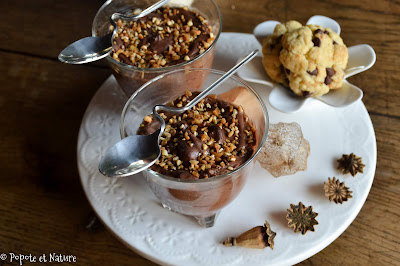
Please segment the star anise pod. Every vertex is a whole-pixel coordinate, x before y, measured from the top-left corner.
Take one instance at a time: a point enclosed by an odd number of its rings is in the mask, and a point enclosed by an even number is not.
[[[345,201],[346,201],[353,196],[351,196],[352,191],[349,191],[349,188],[345,186],[344,182],[340,182],[340,180],[333,177],[333,179],[329,178],[328,177],[328,182],[324,183],[325,196],[329,198],[330,201],[334,201],[336,204],[338,203],[342,204],[344,200]]]
[[[362,162],[362,158],[355,155],[355,154],[352,153],[348,155],[344,154],[343,154],[341,159],[338,160],[339,166],[338,164],[338,169],[340,169],[344,175],[345,174],[349,173],[353,176],[355,176],[358,172],[363,173],[363,169],[365,166]]]
[[[286,217],[288,221],[288,226],[292,228],[293,229],[295,233],[300,232],[304,235],[307,231],[307,230],[314,231],[314,225],[317,225],[318,223],[315,219],[315,217],[319,214],[317,213],[312,211],[312,206],[306,207],[300,201],[298,205],[290,204],[290,209],[287,209],[287,213]]]

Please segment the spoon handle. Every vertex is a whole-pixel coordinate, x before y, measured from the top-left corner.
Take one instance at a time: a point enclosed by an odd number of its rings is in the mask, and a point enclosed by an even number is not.
[[[248,55],[227,72],[218,79],[207,88],[191,100],[185,107],[179,108],[163,105],[158,105],[154,106],[153,111],[154,115],[160,120],[162,126],[166,126],[164,120],[158,113],[159,110],[176,113],[176,112],[181,113],[189,110],[204,98],[208,94],[215,88],[219,86],[223,82],[234,74],[238,69],[251,60],[257,55],[258,51],[257,49]]]
[[[221,84],[223,82],[230,77],[242,66],[251,60],[257,55],[258,51],[259,50],[255,50],[238,63],[226,73],[217,80],[211,85],[195,97],[183,108],[181,108],[185,111],[189,110],[199,102],[208,94],[215,88]]]
[[[171,0],[161,0],[150,6],[139,13],[139,14],[131,16],[127,16],[120,13],[114,13],[111,17],[112,20],[115,21],[119,19],[128,20],[136,20],[145,16],[157,9],[165,4]]]

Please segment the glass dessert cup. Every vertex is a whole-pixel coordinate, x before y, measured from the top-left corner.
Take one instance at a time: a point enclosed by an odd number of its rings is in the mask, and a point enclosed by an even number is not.
[[[151,190],[160,201],[163,207],[182,214],[195,217],[201,226],[206,227],[213,226],[217,213],[236,198],[244,186],[246,181],[252,170],[256,156],[265,142],[267,137],[269,123],[267,110],[263,102],[256,92],[243,81],[237,77],[233,76],[211,92],[219,99],[242,107],[255,129],[256,143],[252,156],[244,163],[234,170],[226,174],[211,177],[207,179],[185,180],[164,175],[149,169],[142,172]],[[204,90],[224,74],[224,72],[210,69],[189,69],[173,71],[159,76],[145,84],[130,97],[125,106],[121,116],[120,133],[122,139],[131,135],[135,135],[144,117],[152,113],[153,106],[159,104],[165,104],[183,95],[185,90],[193,92]],[[194,76],[199,77],[205,81],[192,87],[190,77]]]
[[[174,7],[182,7],[187,6],[189,9],[199,13],[206,18],[209,24],[212,28],[212,32],[215,37],[213,42],[203,53],[196,56],[190,60],[178,64],[160,68],[140,68],[117,61],[109,54],[106,59],[120,87],[128,98],[139,88],[148,81],[158,76],[173,70],[193,68],[211,68],[212,66],[215,50],[215,45],[222,29],[222,17],[219,8],[213,0],[196,0],[184,2],[171,0],[167,5]],[[110,18],[113,13],[131,14],[136,8],[143,9],[159,1],[157,0],[142,1],[136,0],[115,0],[111,1],[107,1],[98,11],[94,19],[92,27],[92,36],[103,36],[111,32],[110,28]],[[191,77],[193,83],[196,77]],[[197,82],[202,83],[202,79]]]

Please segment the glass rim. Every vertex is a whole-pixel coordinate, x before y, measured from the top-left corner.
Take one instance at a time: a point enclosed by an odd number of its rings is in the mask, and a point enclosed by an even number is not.
[[[245,162],[237,168],[232,171],[225,174],[214,176],[206,179],[186,180],[182,180],[182,179],[164,175],[154,171],[149,168],[142,170],[148,172],[162,179],[169,181],[180,183],[186,183],[190,184],[197,183],[205,183],[219,181],[233,175],[238,172],[254,160],[257,155],[260,151],[266,141],[269,129],[269,115],[266,107],[263,101],[256,91],[251,87],[243,80],[236,76],[232,76],[228,79],[232,79],[241,84],[249,90],[258,101],[263,111],[265,124],[265,129],[264,134],[256,150],[250,158]],[[121,114],[120,125],[120,135],[121,139],[127,137],[124,131],[124,125],[123,127],[126,112],[131,103],[137,95],[139,93],[147,87],[166,76],[171,75],[177,72],[190,71],[208,71],[212,73],[222,75],[226,73],[226,72],[218,70],[205,68],[191,68],[189,69],[180,69],[165,73],[150,80],[143,85],[136,91],[132,94],[130,98],[126,102]]]
[[[209,0],[213,4],[217,11],[219,22],[219,27],[218,32],[214,40],[208,48],[204,52],[189,60],[181,63],[169,66],[157,68],[141,68],[123,63],[116,60],[110,55],[113,50],[112,48],[111,50],[105,58],[112,63],[118,65],[119,67],[137,71],[154,73],[168,71],[177,68],[185,66],[199,59],[210,51],[215,46],[217,41],[219,38],[222,31],[222,15],[220,10],[218,6],[214,0]],[[108,0],[101,6],[97,12],[93,21],[92,28],[92,36],[94,37],[96,36],[94,22],[100,12],[104,10],[113,0]]]

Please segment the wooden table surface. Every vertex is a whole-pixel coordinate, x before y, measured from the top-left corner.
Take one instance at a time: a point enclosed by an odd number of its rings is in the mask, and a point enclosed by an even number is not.
[[[0,26],[0,79],[1,83],[0,104],[0,253],[9,252],[35,255],[52,252],[75,255],[80,265],[155,265],[126,247],[97,221],[90,229],[85,228],[94,215],[82,189],[77,169],[76,152],[77,137],[82,117],[91,98],[111,72],[102,62],[77,66],[64,64],[57,61],[57,54],[71,42],[90,34],[92,20],[98,8],[104,3],[100,0],[69,0],[65,1],[43,0],[1,0],[0,6],[3,22]],[[331,17],[339,22],[342,28],[342,37],[348,46],[365,43],[370,44],[377,52],[377,61],[373,68],[350,79],[352,83],[362,88],[364,92],[363,100],[371,117],[375,130],[378,149],[378,159],[375,179],[367,201],[356,219],[342,235],[324,250],[305,261],[301,264],[371,264],[383,265],[400,264],[400,162],[400,2],[392,0],[369,1],[341,0],[282,1],[258,0],[245,1],[235,0],[216,0],[223,14],[224,31],[251,33],[256,24],[266,20],[284,21],[292,19],[305,23],[311,15],[319,14]],[[0,265],[8,265],[7,261],[0,261]]]

